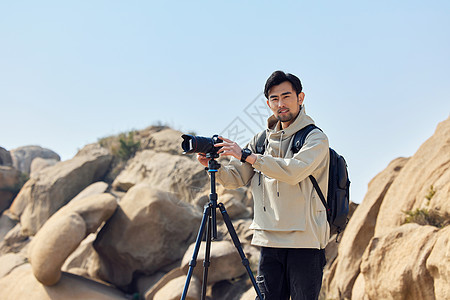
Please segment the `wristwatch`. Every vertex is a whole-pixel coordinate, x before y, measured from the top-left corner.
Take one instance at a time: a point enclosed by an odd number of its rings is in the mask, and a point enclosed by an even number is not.
[[[252,154],[252,151],[250,149],[246,148],[245,147],[242,151],[241,159],[240,160],[241,162],[245,162],[247,157]]]

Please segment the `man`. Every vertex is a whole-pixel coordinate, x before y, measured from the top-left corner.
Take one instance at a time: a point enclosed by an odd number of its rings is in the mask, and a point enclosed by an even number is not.
[[[215,145],[223,147],[217,152],[222,155],[231,157],[230,163],[219,169],[216,178],[224,187],[232,189],[244,186],[250,181],[254,200],[254,219],[250,228],[255,230],[251,244],[262,247],[257,279],[259,287],[266,300],[303,299],[317,299],[320,291],[325,260],[324,249],[329,239],[329,229],[325,209],[308,176],[313,174],[326,198],[328,184],[329,152],[328,140],[325,134],[316,128],[309,134],[299,152],[293,154],[291,147],[296,132],[314,122],[305,112],[303,102],[305,97],[300,80],[292,74],[276,71],[268,78],[264,90],[268,105],[274,114],[269,118],[266,133],[265,154],[256,154],[256,143],[259,135],[255,136],[245,149],[241,149],[237,143],[222,137],[223,142]],[[202,154],[198,154],[198,160],[207,167],[208,159]]]

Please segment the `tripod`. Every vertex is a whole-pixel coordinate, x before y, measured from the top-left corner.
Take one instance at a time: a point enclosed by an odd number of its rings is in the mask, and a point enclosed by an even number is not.
[[[207,169],[210,175],[211,192],[209,195],[210,202],[205,206],[200,228],[197,237],[193,255],[191,260],[189,263],[189,268],[181,300],[185,300],[197,258],[202,238],[203,237],[206,225],[206,242],[205,257],[203,263],[204,268],[203,273],[201,300],[205,300],[208,271],[210,264],[210,251],[212,239],[217,239],[216,214],[216,208],[218,207],[222,215],[228,231],[239,254],[242,260],[242,263],[246,269],[253,286],[258,296],[258,299],[264,299],[257,285],[249,265],[249,262],[242,249],[241,244],[224,205],[221,203],[217,204],[218,197],[216,191],[215,173],[217,172],[221,165],[214,159],[219,157],[219,155],[215,153],[208,153],[206,157],[210,158]]]

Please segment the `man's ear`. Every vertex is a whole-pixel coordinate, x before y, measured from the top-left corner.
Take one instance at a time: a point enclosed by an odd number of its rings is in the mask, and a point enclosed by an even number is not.
[[[299,92],[298,99],[299,105],[302,105],[305,97],[305,95],[302,91],[300,94]]]

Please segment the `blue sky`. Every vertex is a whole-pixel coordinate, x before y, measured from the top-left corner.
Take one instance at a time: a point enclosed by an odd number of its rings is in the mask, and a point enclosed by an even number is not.
[[[450,2],[444,1],[141,1],[1,1],[0,6],[0,146],[10,150],[20,146],[37,144],[55,151],[65,160],[74,156],[78,150],[102,137],[134,129],[140,129],[162,122],[184,132],[193,131],[202,136],[231,132],[230,128],[238,129],[244,139],[263,128],[252,111],[264,112],[264,101],[260,95],[267,77],[274,71],[280,69],[298,75],[304,86],[306,110],[329,137],[331,146],[344,156],[348,162],[352,184],[352,201],[361,202],[371,179],[396,157],[413,155],[420,145],[432,135],[438,123],[450,117]]]

